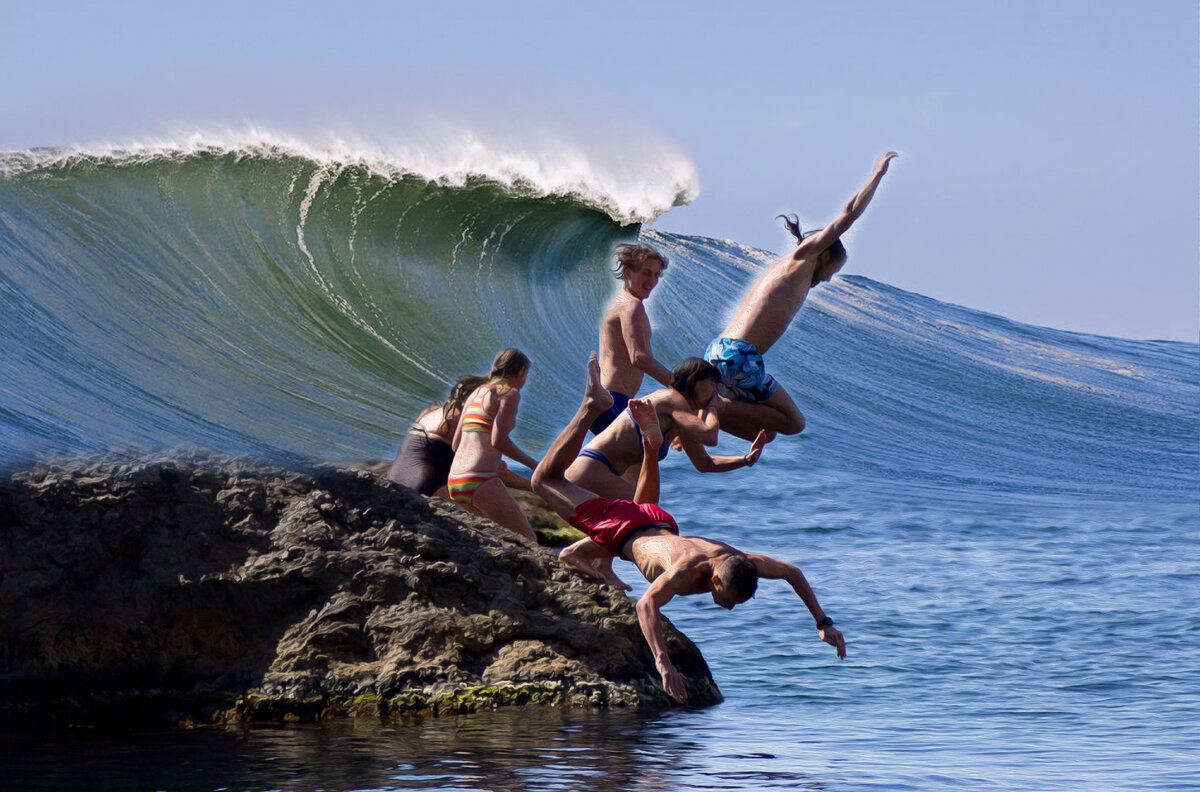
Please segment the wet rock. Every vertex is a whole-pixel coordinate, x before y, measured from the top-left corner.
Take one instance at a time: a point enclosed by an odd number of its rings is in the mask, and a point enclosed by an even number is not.
[[[350,715],[461,712],[507,705],[670,707],[629,598],[619,589],[585,579],[558,563],[555,553],[445,503],[394,486],[369,471],[272,469],[230,459],[43,465],[13,474],[0,489],[0,724],[135,721],[164,717],[198,723],[215,719],[304,719]],[[697,647],[668,624],[667,638],[673,660],[689,681],[690,705],[704,706],[721,699]]]

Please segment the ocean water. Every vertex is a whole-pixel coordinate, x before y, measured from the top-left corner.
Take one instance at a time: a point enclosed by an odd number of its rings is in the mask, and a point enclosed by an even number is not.
[[[845,275],[816,291],[767,361],[809,418],[805,433],[773,442],[753,470],[700,475],[677,453],[664,462],[663,505],[691,532],[799,564],[848,640],[845,661],[818,640],[804,606],[784,585],[764,583],[755,599],[729,613],[698,597],[676,599],[665,614],[700,646],[726,699],[719,707],[661,713],[499,712],[469,717],[225,732],[9,734],[0,739],[0,787],[13,789],[896,790],[1195,790],[1200,780],[1200,345],[1123,340],[1029,326],[855,276],[853,253]],[[497,348],[518,345],[535,360],[516,433],[521,445],[538,456],[577,403],[600,311],[617,285],[605,268],[613,243],[640,237],[668,252],[672,265],[649,303],[657,355],[672,361],[702,349],[770,253],[728,241],[668,234],[637,225],[688,196],[673,184],[657,193],[478,167],[465,176],[260,142],[192,143],[117,150],[0,153],[0,451],[7,466],[49,455],[200,448],[293,461],[351,462],[390,458],[409,419],[459,374],[484,370]],[[746,444],[731,437],[721,448],[738,454]]]

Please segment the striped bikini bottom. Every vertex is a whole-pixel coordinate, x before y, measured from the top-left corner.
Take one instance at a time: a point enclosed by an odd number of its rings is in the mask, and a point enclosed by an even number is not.
[[[469,472],[461,474],[450,474],[447,481],[447,485],[450,497],[454,502],[469,508],[471,507],[476,490],[488,481],[498,476],[498,471],[485,472]]]

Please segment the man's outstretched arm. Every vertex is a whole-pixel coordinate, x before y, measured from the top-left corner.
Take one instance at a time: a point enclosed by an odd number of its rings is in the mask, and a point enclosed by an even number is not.
[[[846,655],[844,637],[832,624],[820,605],[814,592],[799,568],[791,564],[760,554],[746,554],[758,570],[760,577],[768,579],[782,579],[789,583],[809,610],[818,626],[818,633],[821,640],[836,648],[839,659],[843,659]]]
[[[853,196],[833,222],[803,241],[814,246],[817,251],[826,249],[842,236],[863,213],[872,199],[880,182],[887,171],[891,159],[898,157],[898,153],[889,151],[881,155],[876,161],[872,175],[863,187]]]

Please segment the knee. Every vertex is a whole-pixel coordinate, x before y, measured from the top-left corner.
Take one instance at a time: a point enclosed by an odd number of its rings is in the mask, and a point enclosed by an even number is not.
[[[784,426],[779,431],[780,434],[789,435],[795,435],[801,433],[806,428],[806,423],[803,415],[798,413],[794,416],[788,416]]]
[[[548,485],[540,465],[532,473],[530,481],[533,492],[543,498]]]

